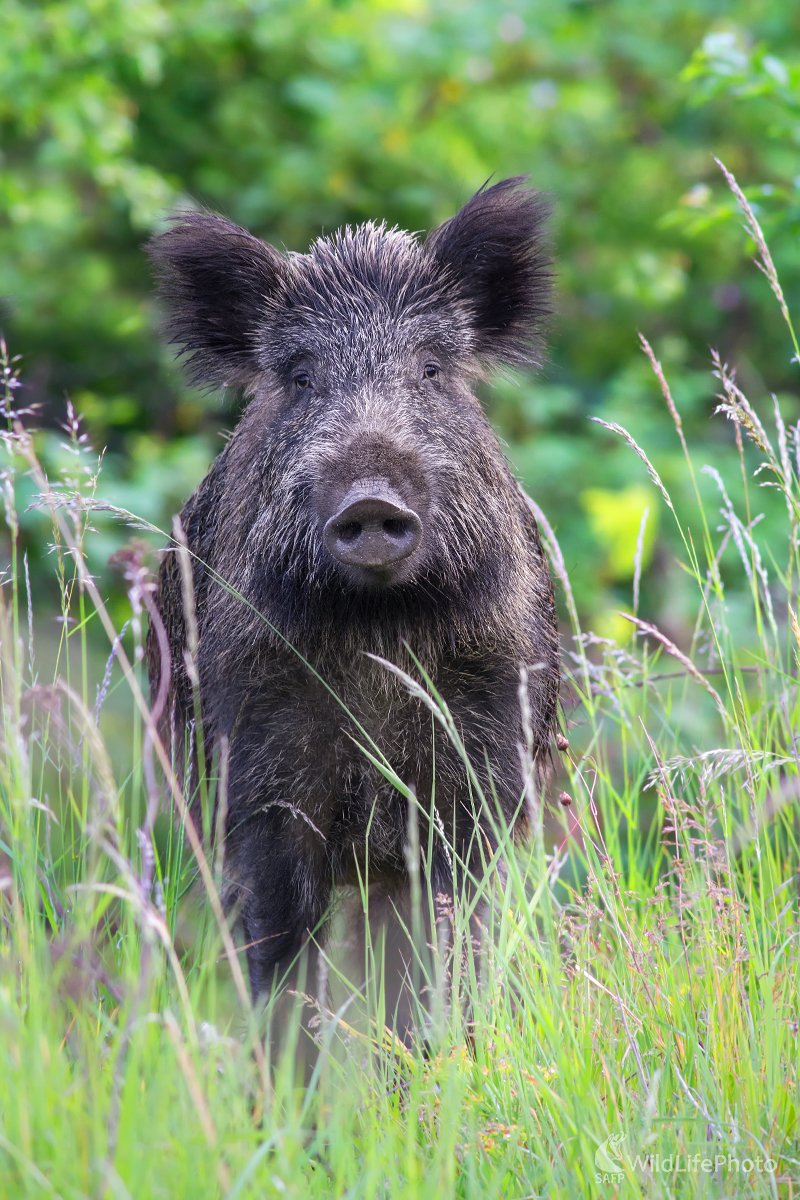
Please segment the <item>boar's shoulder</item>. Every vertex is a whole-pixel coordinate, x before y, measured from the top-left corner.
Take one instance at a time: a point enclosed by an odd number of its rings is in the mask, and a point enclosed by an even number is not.
[[[185,668],[186,628],[180,558],[174,540],[164,553],[159,570],[155,601],[169,644],[171,677],[169,699],[164,719],[168,721],[173,713],[175,720],[180,726],[190,716],[192,705],[191,690]],[[180,519],[191,557],[196,612],[202,612],[210,578],[208,567],[213,567],[210,558],[213,546],[219,502],[224,484],[227,451],[223,451],[213,464],[207,476],[182,508]],[[152,626],[147,639],[148,670],[152,695],[157,691],[162,668],[159,641]]]

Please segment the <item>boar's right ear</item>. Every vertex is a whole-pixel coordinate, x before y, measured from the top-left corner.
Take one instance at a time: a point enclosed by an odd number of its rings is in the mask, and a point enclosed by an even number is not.
[[[436,261],[447,267],[469,310],[477,357],[490,363],[538,364],[542,328],[549,313],[551,262],[544,226],[549,209],[540,194],[525,186],[526,176],[507,179],[490,187],[484,186],[456,215],[429,234],[424,247]]]
[[[159,294],[167,309],[165,328],[171,342],[181,344],[188,357],[190,375],[194,382],[250,386],[263,367],[258,354],[258,334],[263,325],[270,299],[279,287],[288,264],[276,250],[226,219],[204,212],[185,210],[175,215],[171,228],[153,238],[147,248],[159,286]]]

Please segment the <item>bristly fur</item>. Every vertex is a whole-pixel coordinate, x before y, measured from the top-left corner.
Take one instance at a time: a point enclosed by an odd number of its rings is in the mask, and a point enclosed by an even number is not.
[[[181,344],[188,357],[191,378],[199,382],[247,386],[258,366],[253,339],[267,309],[268,299],[278,286],[287,262],[277,251],[229,221],[209,213],[186,210],[179,213],[170,231],[152,240],[149,248],[161,294],[170,313],[164,329],[172,343]]]
[[[324,316],[347,320],[354,311],[370,316],[376,305],[389,316],[429,318],[438,334],[453,341],[455,354],[491,363],[538,364],[543,327],[550,312],[550,258],[544,227],[549,207],[540,195],[523,186],[525,178],[514,178],[480,190],[456,215],[431,233],[422,244],[409,233],[371,222],[318,239],[307,255],[283,255],[230,221],[207,212],[179,211],[170,230],[152,240],[148,249],[168,315],[164,330],[172,343],[182,345],[194,381],[251,388],[263,372],[274,365],[307,322]]]
[[[525,177],[516,177],[482,189],[452,218],[430,234],[425,247],[437,261],[448,266],[467,298],[476,335],[476,352],[491,363],[538,364],[541,333],[550,311],[551,258],[543,227],[550,212],[542,196],[524,187]]]
[[[370,654],[386,658],[414,673],[420,661],[454,715],[489,795],[493,787],[507,820],[524,833],[517,747],[523,737],[518,692],[521,666],[528,669],[534,756],[543,765],[554,727],[559,673],[555,606],[538,531],[469,382],[490,363],[535,362],[548,305],[549,262],[542,231],[544,203],[517,178],[484,189],[425,241],[373,222],[317,240],[306,255],[280,254],[229,222],[206,213],[184,213],[150,245],[172,336],[190,356],[192,375],[206,384],[236,383],[253,397],[232,438],[181,515],[194,562],[202,714],[206,749],[230,739],[226,868],[230,894],[240,897],[253,990],[263,991],[325,917],[333,886],[356,882],[367,867],[374,884],[399,896],[406,890],[406,804],[357,747],[367,733],[429,812],[434,802],[447,839],[476,869],[483,848],[494,843],[491,819],[477,807],[456,750],[432,730],[428,712]],[[384,481],[420,519],[423,540],[386,583],[374,586],[333,556],[321,534],[356,481]],[[194,706],[184,664],[185,632],[180,572],[174,553],[162,562],[157,600],[171,648],[171,713],[163,728],[178,735],[177,759]],[[437,891],[453,889],[448,853],[440,846],[433,866]],[[149,662],[153,687],[161,679],[157,637],[150,635]]]

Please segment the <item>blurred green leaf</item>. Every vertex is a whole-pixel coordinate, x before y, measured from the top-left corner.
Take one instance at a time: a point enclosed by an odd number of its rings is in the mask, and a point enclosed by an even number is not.
[[[736,175],[764,225],[790,306],[800,308],[800,31],[792,7],[779,0],[719,5],[718,0],[607,0],[602,4],[517,0],[507,11],[486,0],[43,0],[7,0],[0,11],[0,322],[14,349],[24,353],[27,390],[49,426],[63,413],[64,393],[72,394],[98,447],[110,446],[103,479],[122,496],[137,486],[149,513],[178,506],[219,444],[215,435],[235,418],[235,397],[209,397],[189,388],[157,335],[158,315],[141,247],[173,205],[189,200],[221,211],[279,245],[302,251],[321,230],[374,217],[421,231],[448,217],[486,178],[525,173],[552,197],[557,276],[548,366],[538,379],[498,380],[482,397],[521,475],[558,528],[582,607],[594,611],[607,603],[604,553],[579,498],[588,488],[621,490],[642,484],[641,463],[586,421],[591,413],[618,421],[644,440],[668,486],[677,443],[671,420],[636,342],[638,329],[662,347],[677,402],[694,440],[705,438],[710,462],[732,440],[729,426],[708,421],[714,404],[708,347],[735,363],[753,404],[781,391],[797,410],[797,372],[767,284],[754,267],[739,213],[712,160],[717,154]],[[654,555],[642,602],[658,609],[664,556]],[[172,444],[192,469],[165,465]]]

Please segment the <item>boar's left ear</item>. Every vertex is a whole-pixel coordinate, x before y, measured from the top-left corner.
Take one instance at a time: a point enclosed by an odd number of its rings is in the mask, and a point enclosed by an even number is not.
[[[551,260],[543,227],[549,208],[538,192],[524,186],[527,178],[518,176],[481,189],[459,212],[427,237],[424,249],[448,269],[453,280],[460,285],[463,299],[470,309],[477,356],[487,361],[526,364],[537,363],[542,327],[549,312]]]
[[[258,350],[258,339],[267,318],[269,306],[287,272],[288,262],[272,247],[226,219],[207,212],[187,210],[177,213],[170,228],[152,239],[147,248],[159,286],[159,295],[166,308],[165,332],[187,352],[190,377],[197,383],[251,386],[263,369]]]

